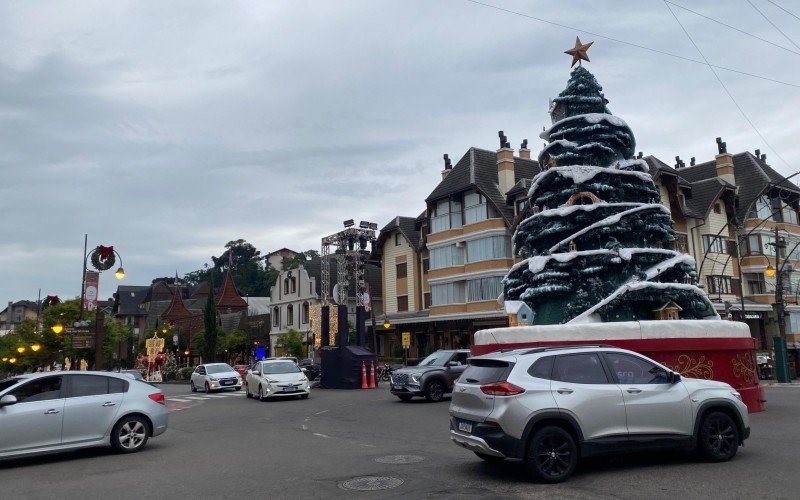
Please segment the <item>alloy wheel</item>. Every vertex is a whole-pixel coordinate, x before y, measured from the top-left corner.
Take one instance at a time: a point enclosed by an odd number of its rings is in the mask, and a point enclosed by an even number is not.
[[[118,437],[120,445],[127,450],[134,450],[141,446],[145,440],[146,436],[146,428],[139,420],[130,420],[120,427]]]
[[[440,381],[432,381],[428,387],[427,394],[427,398],[431,401],[438,402],[443,399],[443,387]]]
[[[715,461],[721,461],[728,460],[736,454],[738,447],[738,433],[734,423],[728,415],[720,412],[713,412],[704,419],[700,441],[700,446],[701,450],[706,457]]]
[[[536,431],[531,441],[526,459],[528,468],[538,480],[548,483],[555,483],[564,481],[572,474],[577,463],[577,449],[571,435],[561,427],[547,426]]]

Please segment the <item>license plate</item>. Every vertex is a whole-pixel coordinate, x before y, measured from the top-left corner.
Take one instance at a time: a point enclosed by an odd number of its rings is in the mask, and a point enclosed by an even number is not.
[[[233,385],[234,382],[232,381],[224,381],[223,380],[222,385]]]
[[[289,387],[284,387],[283,390],[285,392],[290,392],[294,391],[294,387],[292,386],[287,386]]]
[[[401,390],[403,386],[395,385],[391,387],[393,388],[391,389],[396,390]]]
[[[471,422],[463,421],[458,421],[457,426],[458,424],[458,430],[462,432],[471,433],[472,431],[473,426]]]

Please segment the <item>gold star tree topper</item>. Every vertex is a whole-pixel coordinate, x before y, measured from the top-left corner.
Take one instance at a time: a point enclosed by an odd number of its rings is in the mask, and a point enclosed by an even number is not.
[[[590,60],[588,56],[588,50],[594,42],[590,42],[587,44],[582,44],[579,38],[580,37],[576,37],[576,42],[574,48],[566,51],[564,53],[572,56],[573,60],[572,61],[571,67],[574,67],[575,63],[580,63],[581,60],[586,60],[588,63]]]

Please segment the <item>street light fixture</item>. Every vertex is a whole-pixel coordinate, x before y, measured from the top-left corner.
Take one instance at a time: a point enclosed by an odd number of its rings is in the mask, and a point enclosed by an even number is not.
[[[42,346],[37,343],[36,343],[32,345],[31,346],[31,350],[34,352],[36,352],[40,350]]]
[[[122,280],[125,276],[125,272],[123,268],[121,267],[119,267],[117,271],[115,273],[115,277],[120,280]]]
[[[764,271],[764,274],[768,277],[774,277],[776,274],[776,269],[770,263]]]
[[[383,325],[385,329],[389,329],[391,327],[391,323],[390,323],[387,318],[383,324]]]
[[[21,354],[25,352],[26,348],[24,346],[20,346],[17,348],[17,352]]]
[[[56,334],[61,334],[64,329],[63,325],[59,322],[52,326],[51,325],[51,330]]]
[[[7,361],[12,364],[16,363],[17,359],[14,357],[11,358]]]

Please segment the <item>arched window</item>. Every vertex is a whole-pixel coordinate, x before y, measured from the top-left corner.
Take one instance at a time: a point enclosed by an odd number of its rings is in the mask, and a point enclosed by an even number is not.
[[[279,327],[280,325],[280,308],[278,307],[274,307],[273,310],[273,326],[275,327]]]
[[[288,294],[289,292],[289,279],[287,278],[285,279],[284,280],[284,294]]]
[[[293,325],[293,307],[290,303],[287,307],[287,325]]]
[[[297,281],[295,277],[293,277],[290,279],[291,289],[291,293],[296,293],[296,285]]]
[[[309,322],[309,309],[310,307],[308,302],[304,302],[302,306],[302,321],[301,319],[302,324],[308,324]]]

